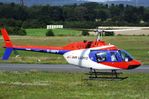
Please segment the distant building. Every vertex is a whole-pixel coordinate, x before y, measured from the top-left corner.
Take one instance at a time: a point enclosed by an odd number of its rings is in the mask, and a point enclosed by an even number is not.
[[[63,28],[63,25],[47,25],[47,29],[54,29],[59,28]]]

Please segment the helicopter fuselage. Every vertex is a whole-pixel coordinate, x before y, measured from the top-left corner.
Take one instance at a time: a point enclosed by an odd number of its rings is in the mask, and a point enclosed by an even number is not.
[[[141,65],[141,63],[135,60],[134,59],[129,53],[124,50],[120,50],[116,48],[114,49],[110,49],[112,50],[108,49],[115,46],[113,45],[108,45],[104,46],[93,48],[77,50],[71,51],[64,54],[64,56],[67,62],[70,64],[76,65],[82,67],[96,69],[113,69],[111,70],[118,69],[133,69]]]

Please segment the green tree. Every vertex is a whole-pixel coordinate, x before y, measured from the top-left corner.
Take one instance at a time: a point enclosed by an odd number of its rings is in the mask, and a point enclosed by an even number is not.
[[[28,34],[26,32],[25,29],[18,27],[7,27],[7,29],[10,35],[20,35],[23,36]]]
[[[75,8],[74,11],[75,19],[78,21],[82,21],[86,20],[87,14],[87,8],[85,7],[79,6]]]

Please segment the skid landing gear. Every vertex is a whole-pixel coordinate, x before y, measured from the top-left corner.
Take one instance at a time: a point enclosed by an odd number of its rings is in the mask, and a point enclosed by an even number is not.
[[[118,72],[115,70],[110,71],[112,72],[98,72],[94,69],[90,68],[90,72],[88,73],[89,77],[88,79],[91,80],[97,80],[95,79],[102,80],[123,80],[127,78],[129,77],[119,77],[120,74],[122,74],[122,72]]]

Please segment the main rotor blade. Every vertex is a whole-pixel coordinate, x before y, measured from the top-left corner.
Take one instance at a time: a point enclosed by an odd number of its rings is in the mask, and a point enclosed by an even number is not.
[[[130,31],[141,30],[140,28],[135,28],[133,29],[124,29],[112,30],[104,30],[102,31],[109,32],[117,32],[126,31]]]

